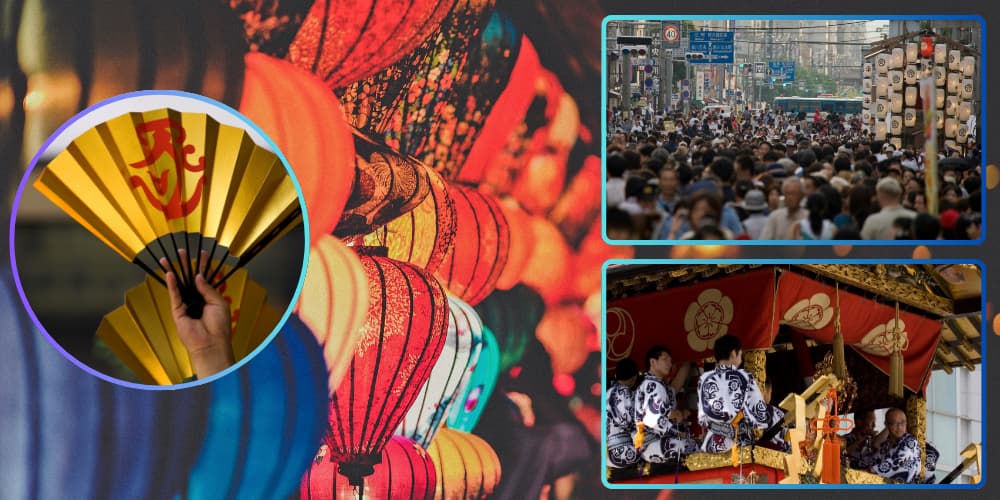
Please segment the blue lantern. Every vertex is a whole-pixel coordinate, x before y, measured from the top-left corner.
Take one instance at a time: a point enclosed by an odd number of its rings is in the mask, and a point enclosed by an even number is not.
[[[208,425],[200,457],[191,473],[183,498],[200,499],[230,498],[251,499],[283,498],[293,493],[320,445],[328,414],[327,374],[321,350],[313,335],[297,316],[292,315],[270,345],[239,370],[211,383],[212,398]]]
[[[476,365],[463,390],[449,409],[447,424],[449,428],[465,432],[472,432],[479,420],[488,400],[496,385],[500,369],[500,349],[494,334],[485,326],[483,332],[483,347]]]

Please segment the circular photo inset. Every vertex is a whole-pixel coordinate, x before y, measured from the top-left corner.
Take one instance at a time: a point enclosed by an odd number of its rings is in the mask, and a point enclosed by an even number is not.
[[[288,164],[275,145],[256,126],[227,106],[201,96],[180,92],[150,91],[125,94],[91,107],[62,126],[34,157],[15,200],[11,230],[11,248],[15,279],[30,315],[59,351],[84,370],[112,382],[144,388],[185,387],[219,377],[245,363],[268,342],[288,315],[303,281],[307,243],[301,190]]]

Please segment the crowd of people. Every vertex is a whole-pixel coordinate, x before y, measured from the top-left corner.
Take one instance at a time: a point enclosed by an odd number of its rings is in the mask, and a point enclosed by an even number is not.
[[[928,211],[927,159],[922,149],[897,148],[887,141],[877,141],[856,115],[784,113],[780,110],[722,112],[717,109],[655,116],[648,109],[610,114],[606,162],[607,231],[609,239],[625,240],[732,239],[771,240],[890,240],[979,239],[981,233],[982,183],[979,148],[971,135],[962,151],[945,147],[938,154],[938,176],[934,185],[939,199],[936,214]]]
[[[714,348],[715,367],[700,374],[696,387],[697,407],[696,419],[681,394],[692,369],[691,362],[678,368],[673,378],[668,378],[673,371],[672,355],[667,347],[658,346],[651,347],[645,357],[646,372],[641,374],[635,362],[627,358],[619,361],[607,393],[606,424],[609,479],[613,481],[638,477],[646,464],[649,475],[678,474],[684,470],[683,458],[696,451],[718,453],[731,451],[734,446],[763,446],[789,453],[792,445],[785,439],[784,411],[770,403],[771,387],[767,383],[761,388],[753,375],[740,367],[742,360],[741,342],[736,336],[726,335],[716,340]],[[844,466],[874,473],[894,482],[920,483],[921,451],[916,438],[907,432],[906,413],[894,407],[885,412],[884,429],[875,433],[875,413],[871,411],[855,412],[855,425],[851,433],[843,436]],[[933,482],[939,452],[928,442],[924,464],[924,482]]]

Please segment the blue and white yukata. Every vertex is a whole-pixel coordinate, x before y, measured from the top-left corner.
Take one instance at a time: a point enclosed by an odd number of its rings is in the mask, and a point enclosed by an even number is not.
[[[635,448],[633,438],[636,428],[634,417],[634,392],[628,387],[615,381],[607,394],[606,421],[608,465],[613,468],[624,468],[639,462],[639,454]]]
[[[647,373],[635,393],[635,422],[644,424],[644,438],[640,452],[644,461],[651,463],[662,463],[679,459],[697,450],[697,442],[682,435],[677,427],[669,419],[669,413],[677,407],[676,395],[673,387],[654,375]]]
[[[751,432],[753,428],[767,429],[773,417],[768,404],[764,401],[762,393],[752,374],[746,371],[730,365],[719,365],[713,370],[703,373],[698,382],[699,405],[698,418],[699,422],[707,431],[702,447],[703,451],[716,453],[730,451],[736,441],[741,446],[752,444],[753,437]],[[743,415],[738,432],[731,423],[742,410]]]
[[[866,442],[849,453],[846,454],[848,462],[847,466],[854,469],[861,470],[869,470],[876,464],[876,452],[871,445],[871,441],[875,436],[870,436],[865,438]],[[850,447],[861,438],[858,434],[851,433],[844,436],[844,450]]]
[[[909,433],[904,433],[895,445],[891,445],[888,439],[883,442],[875,454],[874,472],[887,479],[907,483],[918,482],[921,465],[921,451],[917,439]]]

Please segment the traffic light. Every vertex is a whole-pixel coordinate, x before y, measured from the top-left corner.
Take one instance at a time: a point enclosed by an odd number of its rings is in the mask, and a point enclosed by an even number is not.
[[[646,48],[642,47],[624,47],[622,50],[623,55],[629,55],[633,57],[645,57],[647,53]]]
[[[693,60],[699,60],[704,59],[704,53],[698,52],[689,52],[685,54],[685,59],[690,61]]]

